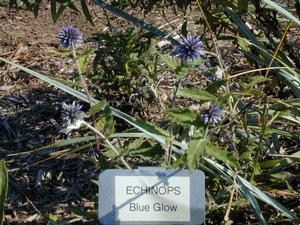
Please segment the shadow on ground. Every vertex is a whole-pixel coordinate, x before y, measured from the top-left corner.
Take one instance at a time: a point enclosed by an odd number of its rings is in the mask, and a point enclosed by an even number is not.
[[[30,151],[67,137],[58,132],[63,126],[61,118],[61,106],[62,102],[67,102],[71,103],[74,99],[68,95],[60,93],[52,88],[35,88],[24,94],[15,94],[11,93],[0,97],[0,158],[6,160],[10,178],[8,199],[6,202],[6,222],[3,224],[45,224],[50,213],[72,219],[77,215],[84,216],[78,220],[77,224],[97,224],[96,203],[97,202],[96,195],[98,191],[97,185],[93,184],[91,180],[97,180],[99,170],[95,164],[90,160],[92,153],[92,149],[87,148],[79,153],[83,155],[76,155],[72,154],[59,158],[54,157],[63,149],[56,149],[47,153],[37,154],[19,154],[22,152]]]

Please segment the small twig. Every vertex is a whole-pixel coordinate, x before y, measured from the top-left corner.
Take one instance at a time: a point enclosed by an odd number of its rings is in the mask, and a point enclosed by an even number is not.
[[[288,68],[286,67],[265,67],[267,68],[262,68],[256,69],[245,71],[231,75],[227,78],[230,79],[234,78],[247,74],[257,72],[268,70],[267,71],[271,70],[282,69]]]
[[[268,66],[268,69],[266,73],[265,77],[267,77],[270,69],[279,51],[279,49],[280,49],[287,34],[288,30],[292,24],[290,20],[286,27],[284,32],[278,45],[274,53],[270,62]]]
[[[229,219],[230,212],[232,207],[233,199],[236,189],[236,175],[234,175],[233,180],[233,184],[230,194],[230,198],[229,200],[227,209],[224,217],[224,221],[227,222]]]
[[[14,188],[22,195],[24,196],[27,201],[32,207],[39,215],[43,215],[42,214],[38,209],[33,203],[27,196],[23,190],[24,189],[20,188],[20,184],[19,186],[15,180],[15,178],[10,175],[11,181],[10,179],[10,183],[13,187]]]

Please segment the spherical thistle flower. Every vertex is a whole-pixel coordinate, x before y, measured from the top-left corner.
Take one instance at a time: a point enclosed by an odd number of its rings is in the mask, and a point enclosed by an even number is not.
[[[68,49],[76,48],[81,42],[82,44],[82,34],[78,28],[73,26],[67,25],[61,28],[58,34],[58,38],[60,43],[64,48],[70,48]]]
[[[209,123],[213,125],[217,124],[218,123],[222,120],[222,111],[219,106],[220,105],[212,105],[208,111],[209,112],[203,113],[202,117],[203,121],[203,122],[206,126]]]
[[[193,61],[196,59],[198,59],[204,56],[204,52],[203,49],[204,47],[203,42],[202,42],[200,37],[196,36],[188,36],[182,39],[177,47],[176,52],[178,57],[182,59],[184,63],[185,62]]]
[[[62,105],[61,117],[63,121],[66,126],[67,127],[59,132],[68,134],[71,130],[78,129],[79,129],[86,116],[87,116],[85,112],[81,111],[83,105],[77,104],[74,100],[72,104],[68,104],[64,103]]]

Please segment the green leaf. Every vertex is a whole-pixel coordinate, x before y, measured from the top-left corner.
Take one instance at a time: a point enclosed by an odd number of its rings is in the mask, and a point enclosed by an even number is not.
[[[259,219],[263,225],[267,225],[267,223],[264,217],[263,217],[261,209],[256,199],[250,191],[243,183],[239,183],[240,187],[239,186],[239,191],[243,196],[247,198],[250,203],[251,206],[255,214]]]
[[[78,56],[78,60],[81,71],[83,74],[87,72],[88,64],[88,57],[92,51],[91,49],[86,49],[83,53]]]
[[[250,78],[251,82],[250,85],[252,85],[265,82],[268,81],[269,81],[273,80],[264,76],[255,76]]]
[[[177,61],[169,56],[170,55],[166,55],[160,54],[158,51],[159,56],[167,65],[173,72],[175,72],[177,80],[178,79],[185,77],[188,74],[189,68],[187,65],[183,64],[181,64],[177,63]]]
[[[1,60],[22,70],[44,81],[70,94],[74,96],[83,101],[88,102],[88,100],[87,96],[83,93],[65,85],[58,81],[54,80],[54,78],[42,74],[37,72],[18,64],[0,57],[0,61]],[[92,104],[96,104],[98,101],[92,98]]]
[[[227,221],[225,223],[225,220],[222,224],[221,222],[221,225],[231,225],[235,223],[231,220],[229,220]]]
[[[105,157],[110,158],[115,158],[119,156],[117,153],[112,150],[108,148],[106,150],[102,151],[102,153]]]
[[[181,27],[181,33],[185,38],[187,36],[188,32],[187,26],[188,26],[187,20],[185,18],[185,20]]]
[[[293,75],[282,69],[279,70],[275,72],[280,75],[280,76],[284,78],[288,85],[290,86],[297,97],[300,97],[300,77],[295,75]]]
[[[62,13],[63,13],[67,6],[68,5],[63,4],[60,4],[60,6],[56,14],[56,21]]]
[[[273,173],[277,172],[282,171],[283,168],[288,166],[293,163],[294,165],[299,164],[300,155],[300,151],[297,152],[292,154],[293,155],[286,156],[286,158],[279,160],[275,160],[278,161],[279,161],[276,165],[272,167],[268,173],[270,174]],[[297,161],[298,158],[298,163]],[[280,157],[282,157],[281,155]]]
[[[87,20],[93,25],[94,25],[92,17],[87,6],[86,1],[87,0],[81,0],[81,6],[84,14]]]
[[[248,8],[248,0],[238,0],[238,11],[241,12],[246,12]]]
[[[101,131],[106,136],[108,136],[114,133],[115,128],[114,130],[115,123],[112,116],[112,113],[109,106],[107,106],[100,112],[99,119],[96,125],[96,129]]]
[[[48,48],[48,52],[59,56],[71,56],[72,54],[70,50],[69,49],[67,50],[55,48]]]
[[[51,14],[53,22],[56,23],[57,19],[56,12],[56,0],[51,0]]]
[[[216,100],[216,97],[208,92],[209,91],[204,90],[200,88],[192,87],[188,87],[190,88],[183,88],[178,90],[178,96],[184,97],[191,98],[199,102],[204,102]]]
[[[39,8],[40,10],[40,5],[42,1],[43,0],[37,0],[33,3],[32,8],[32,10],[34,14],[35,18],[36,17],[38,16]]]
[[[154,144],[149,142],[142,139],[136,139],[136,140],[130,143],[126,152],[128,155],[136,157],[137,156],[142,158],[145,160],[149,160],[154,158],[157,156],[161,157],[164,153],[165,152],[160,145],[161,144],[156,143]]]
[[[238,161],[232,152],[227,151],[225,148],[221,147],[210,142],[208,144],[207,142],[206,152],[205,150],[206,155],[212,156],[213,157],[229,165],[234,168],[240,168],[239,162]]]
[[[244,35],[246,37],[251,40],[251,42],[258,46],[260,46],[260,44],[255,36],[249,29],[246,25],[240,18],[236,13],[227,7],[225,7],[225,11],[229,18],[237,25]]]
[[[282,111],[280,110],[285,110],[291,107],[299,108],[300,110],[300,98],[294,98],[292,99],[284,100],[280,100],[280,102],[275,102],[269,109],[273,110],[277,110]]]
[[[201,118],[199,113],[194,111],[187,108],[172,108],[174,109],[169,109],[166,111],[166,115],[168,119],[172,121],[173,123],[183,125],[197,124],[201,119]]]
[[[104,109],[107,105],[107,101],[105,99],[97,103],[91,108],[90,107],[89,114],[90,115],[94,115]]]
[[[270,6],[275,10],[282,14],[287,18],[293,21],[299,26],[300,26],[300,20],[298,19],[285,9],[282,7],[277,3],[273,1],[269,0],[263,0],[263,2]]]
[[[207,87],[206,90],[208,92],[211,94],[216,94],[219,89],[224,85],[226,84],[226,80],[218,80],[214,82]]]
[[[188,74],[189,70],[189,67],[185,66],[187,65],[181,64],[175,69],[176,78],[179,79],[183,78],[184,77]]]
[[[201,157],[205,152],[207,143],[208,141],[207,139],[203,139],[199,133],[197,133],[193,135],[192,139],[189,144],[187,152],[187,165],[190,171],[192,171],[196,169],[199,161]]]
[[[9,156],[27,155],[31,154],[35,154],[46,155],[53,151],[55,149],[63,147],[70,145],[74,145],[82,142],[86,142],[88,141],[95,140],[95,136],[89,136],[87,137],[82,137],[70,139],[62,140],[60,140],[52,144],[41,147],[40,148],[29,151],[14,153],[16,154],[10,154]]]
[[[277,134],[282,135],[287,137],[292,138],[297,141],[300,141],[300,134],[297,132],[292,132],[279,129],[268,127],[265,130],[265,136],[271,136],[273,134]],[[249,125],[248,128],[261,132],[261,128],[262,127],[258,126]]]
[[[0,163],[0,225],[2,225],[4,218],[4,203],[7,196],[8,186],[8,174],[7,169],[5,165],[5,161],[3,160],[1,160]]]
[[[153,124],[149,122],[146,122],[140,119],[132,117],[114,108],[110,107],[115,116],[116,116],[124,120],[128,123],[135,127],[150,137],[154,139],[160,143],[160,144],[165,145],[170,141],[166,140],[169,139],[169,133],[165,131]],[[172,140],[172,143],[185,149],[185,145],[175,140]],[[184,154],[182,150],[180,150],[174,146],[173,145],[172,150],[180,155]]]
[[[300,112],[297,110],[288,110],[284,111],[280,111],[282,112],[278,115],[278,118],[286,120],[292,123],[300,125]],[[273,110],[268,110],[268,115],[271,116],[277,112]]]
[[[79,12],[79,11],[75,5],[73,0],[68,0],[67,5],[69,8],[75,11]]]
[[[281,160],[274,159],[272,160],[267,160],[259,163],[261,169],[265,169],[272,168],[277,165],[280,161]]]
[[[172,59],[170,56],[161,54],[159,52],[159,55],[162,61],[163,60],[174,73],[179,65],[176,61],[177,60]]]
[[[250,52],[251,50],[251,45],[248,40],[247,40],[244,38],[238,38],[237,40],[240,47],[240,48],[246,52]]]

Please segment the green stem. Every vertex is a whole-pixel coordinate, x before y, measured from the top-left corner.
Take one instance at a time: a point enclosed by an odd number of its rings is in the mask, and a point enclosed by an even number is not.
[[[171,102],[170,108],[173,108],[175,104],[176,96],[181,84],[182,80],[182,78],[180,78],[176,83],[175,89],[172,101]]]
[[[119,156],[121,161],[126,168],[131,169],[131,168],[120,153],[113,145],[108,139],[105,135],[95,128],[89,124],[84,121],[82,123],[87,127],[98,135],[99,135],[101,139],[102,138],[105,142],[116,155]]]
[[[93,106],[92,99],[88,89],[88,85],[86,83],[82,74],[81,68],[76,55],[75,48],[72,48],[71,50],[73,58],[75,62],[80,79],[84,89],[85,93],[87,96],[90,107],[91,109]],[[98,137],[99,136],[95,135],[95,138],[97,150],[99,156],[100,158],[100,147]],[[95,117],[93,116],[92,116],[93,123],[94,127],[96,123]]]
[[[215,51],[216,54],[214,55],[217,57],[218,63],[222,72],[222,78],[225,78],[226,82],[226,89],[227,93],[230,93],[229,83],[229,79],[228,75],[225,71],[225,69],[222,60],[222,56],[219,50],[217,43],[217,39],[214,32],[213,31],[207,17],[199,0],[196,0],[198,7],[200,11],[203,16],[209,32],[211,36],[213,44]],[[231,97],[228,98],[228,103],[230,110],[231,114],[233,112],[233,108],[232,104]]]
[[[250,178],[250,182],[251,180],[252,182],[255,175],[255,171],[259,164],[258,162],[262,151],[262,144],[266,128],[267,120],[267,116],[268,112],[267,107],[267,103],[265,103],[264,106],[262,118],[262,124],[261,131],[259,137],[259,141],[257,150],[254,158],[254,162]]]
[[[75,50],[73,47],[72,50],[71,50],[73,58],[76,64],[77,70],[80,77],[81,82],[83,86],[86,96],[87,95],[90,106],[91,108],[93,105],[91,100],[91,96],[88,90],[88,87],[86,83],[82,74],[81,68],[76,55]]]
[[[171,161],[172,144],[173,136],[174,136],[173,131],[173,124],[171,123],[169,128],[170,134],[170,145],[167,151],[166,150],[165,161],[168,166],[169,165]],[[181,84],[182,80],[182,78],[180,78],[176,83],[174,94],[170,105],[170,109],[174,108],[176,97],[177,94]]]

